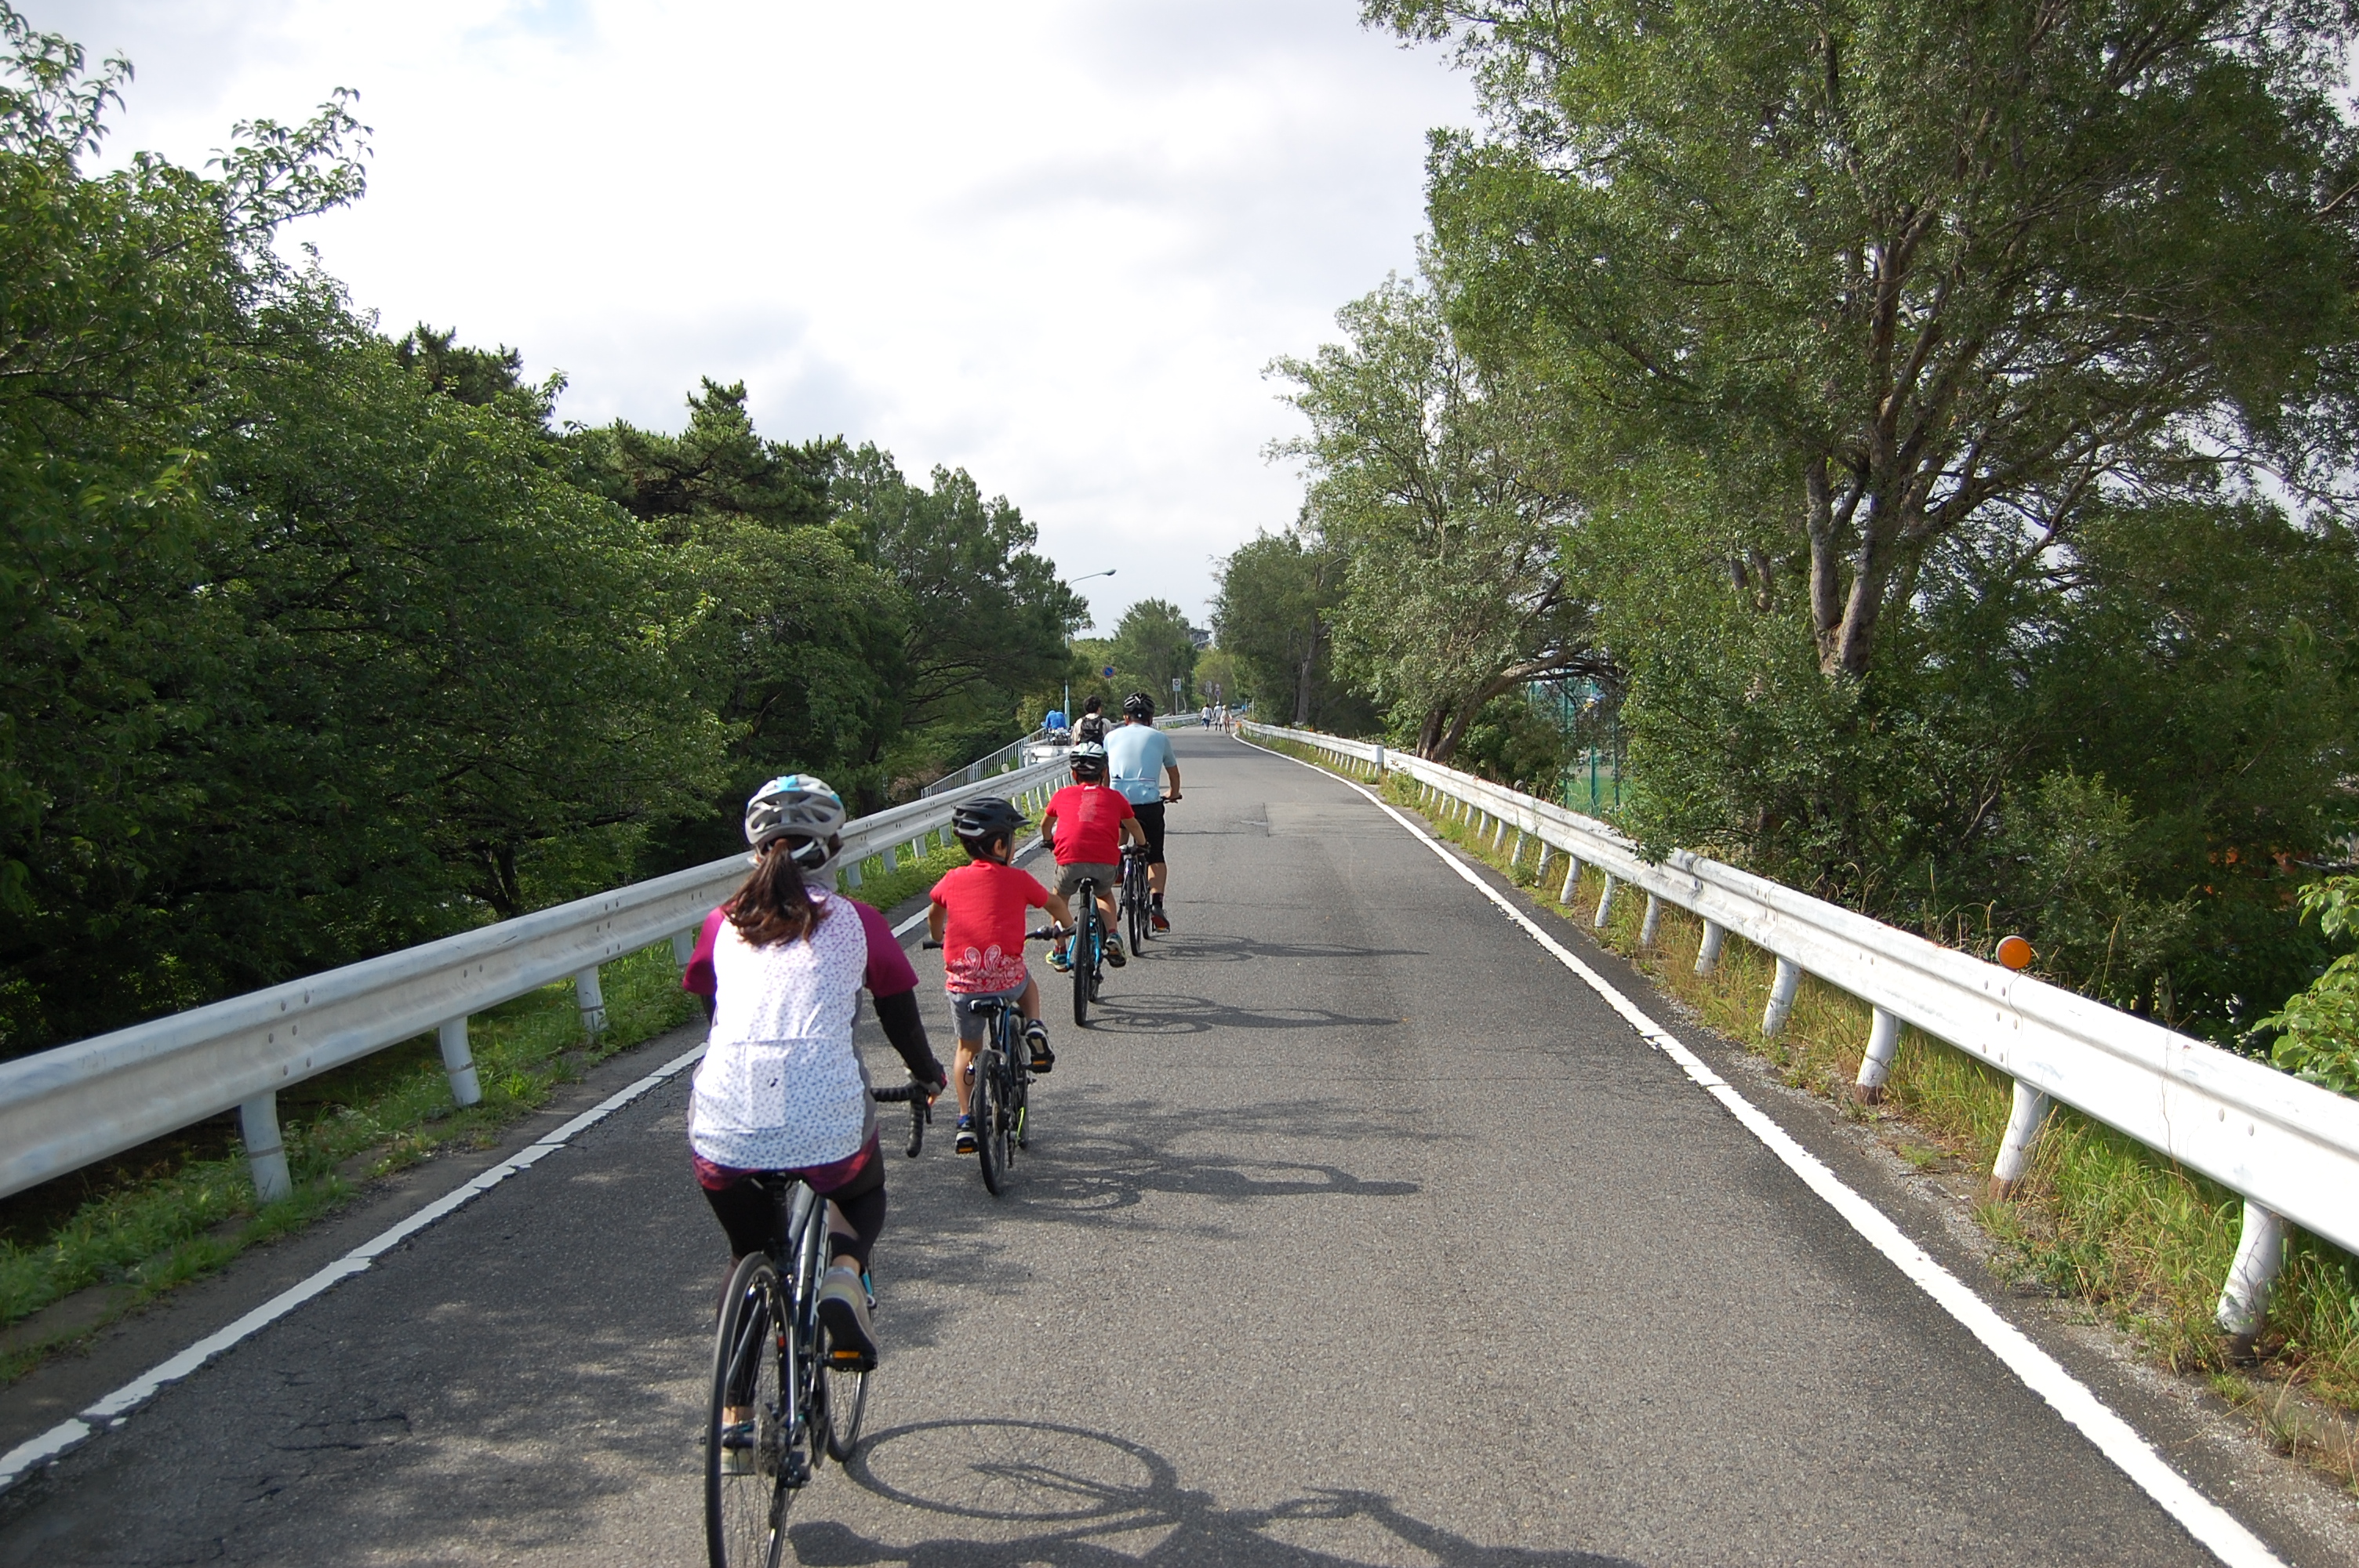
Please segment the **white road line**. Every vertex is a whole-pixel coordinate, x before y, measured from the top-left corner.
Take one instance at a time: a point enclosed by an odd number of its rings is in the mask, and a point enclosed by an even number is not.
[[[191,1374],[216,1357],[344,1280],[367,1271],[379,1257],[494,1187],[568,1144],[572,1138],[672,1079],[703,1054],[701,1044],[657,1069],[431,1204],[366,1241],[295,1285],[92,1404],[72,1418],[0,1455],[0,1491],[125,1417],[168,1385]]]
[[[1900,1230],[1898,1227],[1636,1005],[1535,922],[1453,851],[1363,785],[1312,764],[1240,739],[1240,742],[1311,769],[1364,795],[1432,851],[1615,1010],[1640,1036],[1675,1062],[1865,1239],[1978,1340],[2228,1568],[2287,1568],[2282,1559],[2247,1528],[2201,1493],[2096,1394]]]
[[[186,1377],[227,1349],[344,1280],[367,1270],[378,1258],[488,1191],[568,1144],[575,1136],[666,1083],[703,1055],[701,1044],[646,1076],[356,1248],[294,1286],[109,1394],[78,1414],[0,1455],[0,1491],[123,1419],[168,1384]],[[904,936],[926,919],[925,909],[893,927],[895,937]],[[1036,838],[1015,856],[1020,861],[1041,847]]]

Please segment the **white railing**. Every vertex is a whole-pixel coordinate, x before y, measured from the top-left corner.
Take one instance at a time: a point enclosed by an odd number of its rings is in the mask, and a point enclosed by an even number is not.
[[[1570,902],[1584,863],[1603,873],[1603,890],[1591,923],[1603,927],[1624,887],[1647,896],[1639,940],[1651,946],[1663,903],[1689,910],[1705,922],[1696,969],[1709,972],[1732,931],[1777,959],[1761,1026],[1767,1036],[1783,1027],[1804,972],[1868,1002],[1873,1016],[1856,1086],[1862,1099],[1879,1098],[1905,1022],[2005,1072],[2015,1083],[2012,1113],[1992,1174],[2001,1192],[2020,1179],[2051,1101],[2060,1101],[2226,1186],[2245,1199],[2243,1237],[2219,1305],[2222,1326],[2239,1336],[2256,1331],[2282,1255],[2285,1221],[2359,1251],[2359,1103],[2060,988],[2004,968],[1736,869],[1680,850],[1652,862],[1607,824],[1465,773],[1372,743],[1246,722],[1241,731],[1303,745],[1371,776],[1400,772],[1415,781],[1426,809],[1473,822],[1480,833],[1519,862],[1527,839],[1539,846],[1541,880],[1553,882],[1549,860],[1563,857],[1560,902]]]
[[[481,1099],[466,1030],[468,1015],[571,977],[586,1028],[605,1026],[599,965],[669,938],[683,963],[703,917],[745,879],[750,860],[739,855],[0,1065],[0,1196],[16,1192],[235,1108],[257,1191],[266,1202],[290,1190],[275,1101],[278,1090],[377,1051],[437,1030],[455,1100],[464,1106]],[[859,887],[864,860],[914,860],[965,800],[993,795],[1036,798],[1064,779],[1061,763],[1049,760],[853,821],[843,829],[842,884]]]
[[[919,792],[919,798],[928,798],[1021,767],[1028,750],[1041,744],[1049,735],[1044,728],[1005,745],[969,764],[923,786]]]

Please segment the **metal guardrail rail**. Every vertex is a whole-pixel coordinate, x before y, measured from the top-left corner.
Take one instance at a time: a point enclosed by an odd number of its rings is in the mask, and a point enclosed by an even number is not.
[[[258,1194],[267,1202],[291,1190],[275,1103],[278,1089],[435,1030],[456,1102],[473,1105],[482,1097],[466,1034],[468,1015],[571,977],[587,1028],[605,1025],[598,966],[669,938],[683,963],[704,915],[742,882],[751,860],[742,854],[0,1065],[0,1196],[16,1192],[235,1108]],[[1062,763],[1052,759],[849,822],[843,831],[842,884],[859,887],[864,860],[918,858],[928,836],[946,830],[955,806],[989,794],[1034,798],[1064,778]]]
[[[1035,730],[922,787],[919,797],[924,799],[1021,767],[1027,749],[1041,744],[1048,733],[1044,729]]]
[[[1733,932],[1777,959],[1761,1027],[1767,1036],[1782,1028],[1804,972],[1864,1000],[1874,1011],[1855,1090],[1863,1100],[1879,1098],[1905,1022],[2009,1075],[2014,1106],[1991,1178],[2002,1192],[2020,1179],[2052,1102],[2060,1101],[2232,1189],[2245,1200],[2239,1249],[2223,1290],[2218,1321],[2234,1336],[2256,1332],[2282,1256],[2286,1221],[2359,1251],[2359,1103],[2078,994],[1957,951],[1730,866],[1679,850],[1654,863],[1609,825],[1469,774],[1373,743],[1247,722],[1240,730],[1310,748],[1375,776],[1397,771],[1415,781],[1427,807],[1469,819],[1494,842],[1516,835],[1508,853],[1519,862],[1527,838],[1540,846],[1542,880],[1551,880],[1550,858],[1564,858],[1561,902],[1570,902],[1582,864],[1604,873],[1603,892],[1591,923],[1604,925],[1624,887],[1647,896],[1640,941],[1651,945],[1662,903],[1687,910],[1705,922],[1697,970],[1709,972]]]

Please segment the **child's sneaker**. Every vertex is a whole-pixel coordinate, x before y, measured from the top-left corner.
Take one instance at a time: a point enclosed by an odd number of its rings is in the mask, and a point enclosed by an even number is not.
[[[1025,1033],[1030,1051],[1029,1071],[1036,1076],[1045,1076],[1050,1073],[1054,1065],[1055,1056],[1049,1044],[1044,1025],[1039,1020],[1027,1022]]]
[[[1103,960],[1108,967],[1119,968],[1126,965],[1126,957],[1119,937],[1110,934],[1104,938],[1101,951]]]
[[[1048,961],[1053,969],[1060,973],[1070,973],[1072,967],[1064,946],[1060,944],[1050,950]]]
[[[1158,899],[1150,903],[1149,921],[1152,930],[1158,934],[1167,933],[1171,929],[1169,922],[1166,915],[1162,902]]]
[[[958,1154],[974,1154],[977,1150],[977,1139],[972,1115],[962,1115],[957,1119],[954,1152]]]

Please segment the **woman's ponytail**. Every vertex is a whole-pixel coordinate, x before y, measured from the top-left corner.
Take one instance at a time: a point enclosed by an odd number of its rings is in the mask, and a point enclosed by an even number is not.
[[[825,906],[815,900],[792,851],[807,840],[783,837],[770,840],[757,851],[756,867],[729,903],[729,919],[751,946],[770,946],[807,937],[825,916]]]

